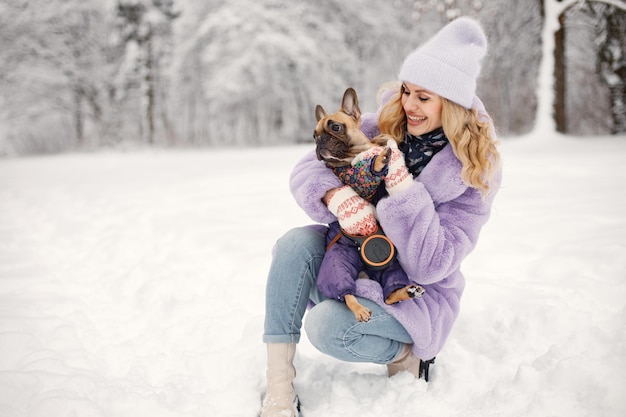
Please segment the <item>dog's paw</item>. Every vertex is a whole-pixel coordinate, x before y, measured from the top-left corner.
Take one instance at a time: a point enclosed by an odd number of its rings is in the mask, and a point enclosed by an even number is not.
[[[424,288],[418,285],[410,285],[406,290],[410,298],[421,298],[425,292]]]
[[[359,322],[367,322],[370,320],[372,312],[364,307],[363,309],[357,312],[354,312],[355,316]]]
[[[385,147],[383,151],[378,155],[376,157],[374,163],[374,168],[375,172],[380,172],[384,170],[387,166],[390,160],[391,156],[391,148],[387,147]]]

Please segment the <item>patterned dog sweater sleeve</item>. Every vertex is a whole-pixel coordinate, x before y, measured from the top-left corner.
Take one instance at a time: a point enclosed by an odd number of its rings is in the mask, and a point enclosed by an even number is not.
[[[376,193],[386,173],[386,168],[379,172],[374,171],[373,166],[375,157],[361,159],[355,165],[333,168],[334,172],[343,183],[350,186],[356,191],[358,195],[370,202]]]

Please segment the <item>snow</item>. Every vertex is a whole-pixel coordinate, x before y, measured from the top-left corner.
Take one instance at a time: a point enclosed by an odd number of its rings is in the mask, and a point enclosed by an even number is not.
[[[265,347],[262,343],[265,281],[273,242],[289,228],[310,222],[290,197],[287,181],[291,167],[311,146],[208,150],[137,150],[0,160],[0,417],[256,416],[264,385]],[[504,183],[478,245],[463,266],[468,281],[461,314],[446,346],[437,358],[429,384],[403,373],[389,379],[381,365],[343,363],[318,353],[304,336],[298,350],[296,384],[306,417],[359,416],[626,416],[623,372],[626,367],[626,229],[623,162],[626,149],[624,138],[597,137],[586,140],[536,134],[501,141],[505,167]]]

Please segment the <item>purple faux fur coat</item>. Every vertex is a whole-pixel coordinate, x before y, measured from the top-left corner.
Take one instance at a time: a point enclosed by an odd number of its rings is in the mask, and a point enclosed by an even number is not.
[[[461,179],[461,163],[453,153],[452,146],[448,145],[436,154],[416,179],[412,187],[401,193],[383,198],[378,202],[376,209],[380,223],[387,236],[394,242],[398,252],[398,259],[409,278],[421,284],[427,290],[422,298],[409,300],[392,305],[385,304],[380,284],[372,280],[357,279],[356,295],[375,301],[396,318],[407,330],[414,342],[413,351],[419,358],[430,359],[437,355],[443,346],[458,315],[460,299],[465,285],[465,279],[460,270],[461,262],[475,248],[481,228],[489,218],[492,203],[500,178],[498,173],[496,184],[492,184],[493,190],[485,200],[476,189],[466,186]],[[330,223],[337,220],[321,200],[328,190],[343,185],[331,170],[318,160],[313,150],[298,163],[290,178],[290,189],[296,201],[313,220],[320,223]],[[377,134],[376,115],[371,113],[363,115],[362,130],[371,137]],[[483,104],[478,101],[480,111],[484,112]]]

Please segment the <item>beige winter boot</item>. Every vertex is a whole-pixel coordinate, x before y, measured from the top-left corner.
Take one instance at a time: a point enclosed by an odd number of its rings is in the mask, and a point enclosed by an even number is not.
[[[299,414],[299,401],[294,388],[293,381],[296,373],[293,363],[296,347],[296,343],[269,343],[267,346],[268,359],[267,366],[267,386],[260,417],[297,417]]]
[[[412,352],[412,345],[408,344],[404,344],[400,353],[392,363],[387,364],[388,376],[390,377],[402,371],[408,371],[412,373],[415,377],[419,379],[421,375],[420,368],[420,359],[415,356]]]

